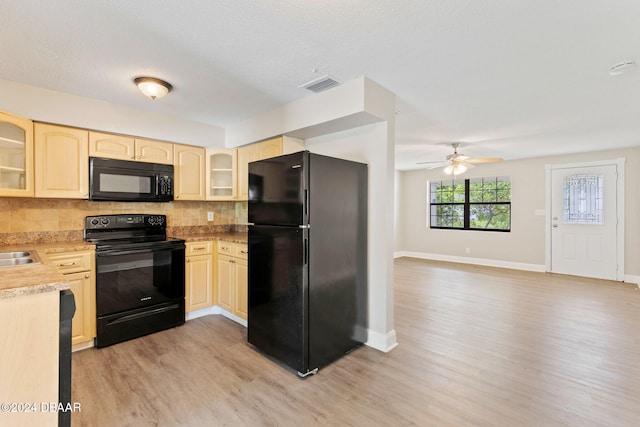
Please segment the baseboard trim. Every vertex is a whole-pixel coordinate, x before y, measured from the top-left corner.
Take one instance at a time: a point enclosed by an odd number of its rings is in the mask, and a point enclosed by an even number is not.
[[[635,284],[640,290],[640,276],[634,275],[624,275],[624,282],[628,283],[632,283]]]
[[[394,349],[394,348],[398,346],[396,334],[396,330],[393,330],[384,334],[368,329],[368,339],[364,344],[368,346],[380,351],[387,353]]]
[[[187,321],[191,320],[208,315],[215,314],[221,314],[221,309],[217,306],[210,306],[212,307],[207,307],[202,309],[193,311],[191,312],[187,312],[185,316],[185,320]]]
[[[247,320],[241,318],[236,315],[216,306],[216,307],[221,315],[245,327],[245,328],[249,326]]]
[[[74,345],[72,347],[72,352],[80,351],[83,350],[94,347],[94,341],[92,338],[92,340]]]
[[[228,318],[241,325],[245,327],[248,325],[247,320],[241,318],[227,311],[216,305],[202,309],[186,313],[186,321],[192,320],[201,317],[209,315],[221,315]]]
[[[454,256],[438,254],[406,251],[399,251],[394,253],[394,258],[407,257],[440,261],[461,263],[485,266],[511,269],[538,272],[545,272],[545,265],[529,264],[498,260],[477,258]]]

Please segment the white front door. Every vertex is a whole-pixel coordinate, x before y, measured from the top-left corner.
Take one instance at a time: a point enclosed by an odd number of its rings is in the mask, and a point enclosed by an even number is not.
[[[548,270],[554,273],[566,274],[613,280],[623,280],[622,262],[624,246],[618,244],[622,236],[618,229],[621,225],[619,218],[619,197],[623,197],[623,192],[618,191],[620,186],[618,170],[621,166],[613,161],[609,164],[581,165],[555,165],[550,167],[550,188],[548,186],[550,206],[549,236],[550,242],[548,248],[550,252]]]

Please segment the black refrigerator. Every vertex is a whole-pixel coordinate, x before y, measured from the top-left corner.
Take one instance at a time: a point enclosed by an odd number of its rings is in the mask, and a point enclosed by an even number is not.
[[[248,341],[265,354],[290,367],[303,377],[313,373],[363,344],[367,338],[367,191],[368,169],[366,164],[339,159],[304,151],[249,163],[248,238],[249,252]]]

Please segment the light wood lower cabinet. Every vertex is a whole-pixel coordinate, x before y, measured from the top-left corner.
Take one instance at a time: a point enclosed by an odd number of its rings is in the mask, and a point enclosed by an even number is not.
[[[88,342],[92,340],[96,337],[96,306],[95,263],[95,255],[94,251],[72,251],[62,253],[48,254],[47,256],[52,263],[57,267],[59,272],[70,282],[76,305],[76,311],[72,320],[72,345]]]
[[[223,309],[245,320],[248,318],[248,278],[247,255],[247,245],[234,243],[222,242],[218,242],[217,257],[217,277],[218,305]]]
[[[235,268],[236,276],[235,284],[234,313],[245,320],[248,319],[248,264],[246,259],[237,259],[235,261]]]
[[[214,303],[213,260],[212,250],[213,242],[208,241],[206,242],[195,242],[186,244],[185,294],[186,313],[204,308],[211,307]]]

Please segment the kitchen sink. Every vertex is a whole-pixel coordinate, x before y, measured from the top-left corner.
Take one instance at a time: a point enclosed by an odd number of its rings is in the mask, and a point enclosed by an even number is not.
[[[0,267],[4,267],[24,265],[36,263],[39,263],[40,261],[34,251],[11,251],[9,252],[0,252]]]

